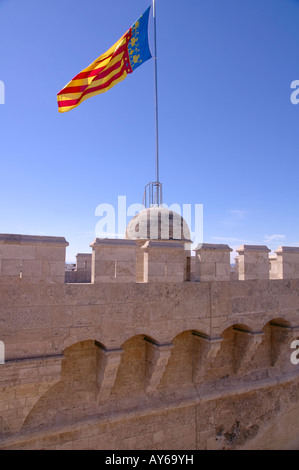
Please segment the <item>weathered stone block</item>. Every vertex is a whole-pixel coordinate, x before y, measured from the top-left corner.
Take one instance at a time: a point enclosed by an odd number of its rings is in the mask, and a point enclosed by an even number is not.
[[[204,281],[223,281],[230,280],[230,253],[232,250],[228,245],[206,244],[201,244],[194,249],[196,255],[195,268],[195,272],[194,274],[195,280]]]
[[[76,270],[86,270],[90,271],[91,269],[92,258],[92,254],[78,253],[76,256]]]
[[[3,238],[3,237],[0,233],[0,259],[16,260],[23,259],[33,260],[36,258],[35,253],[35,245],[29,246],[31,245],[18,245],[16,240],[14,244],[13,241],[9,242]]]
[[[5,259],[3,260],[2,261],[2,269],[1,274],[7,276],[15,276],[20,277],[20,273],[22,270],[22,262],[21,264],[20,260],[9,260]]]
[[[295,279],[299,278],[299,247],[290,247],[280,246],[275,252],[277,256],[276,266],[277,274],[277,278],[282,279]]]
[[[95,267],[96,275],[97,277],[106,276],[110,276],[115,277],[116,273],[116,260],[114,260],[104,261],[100,260],[95,262]]]
[[[186,263],[186,255],[183,242],[173,241],[150,240],[143,245],[142,248],[144,255],[143,264],[144,274],[143,278],[144,282],[183,282],[184,280],[185,267]]]
[[[242,245],[236,250],[238,253],[238,258],[239,280],[262,279],[269,279],[270,266],[269,259],[269,254],[270,250],[266,246],[252,245]]]
[[[22,263],[22,274],[24,277],[28,276],[32,276],[42,278],[42,261],[40,260],[23,260]],[[64,261],[63,264],[63,272],[64,270]]]
[[[7,282],[17,279],[26,280],[32,282],[37,282],[43,280],[47,282],[64,282],[65,260],[65,250],[68,244],[64,238],[52,237],[46,237],[19,235],[12,235],[0,234],[0,249],[1,269],[0,273],[1,277],[8,276]],[[53,263],[51,273],[51,264],[45,266],[45,263]],[[60,266],[58,274],[57,267],[54,270],[53,266]]]
[[[91,279],[93,283],[104,282],[136,282],[136,243],[131,240],[124,240],[118,239],[114,240],[110,239],[97,239],[90,245],[93,251],[92,258]]]

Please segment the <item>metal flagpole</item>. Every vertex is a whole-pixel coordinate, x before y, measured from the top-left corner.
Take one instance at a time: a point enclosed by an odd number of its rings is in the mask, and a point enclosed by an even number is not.
[[[153,0],[153,9],[154,31],[154,65],[155,87],[155,103],[156,125],[156,182],[159,183],[159,143],[158,122],[158,90],[157,69],[157,45],[156,24],[156,2],[157,1]]]
[[[147,198],[148,200],[149,206],[154,205],[158,206],[162,205],[162,184],[160,183],[159,168],[159,142],[158,101],[158,90],[157,67],[157,38],[156,15],[156,0],[153,0],[153,12],[154,34],[154,82],[155,104],[155,121],[156,143],[156,156],[155,161],[156,165],[156,181],[147,184],[145,188],[144,195],[143,204],[146,208],[147,204]]]

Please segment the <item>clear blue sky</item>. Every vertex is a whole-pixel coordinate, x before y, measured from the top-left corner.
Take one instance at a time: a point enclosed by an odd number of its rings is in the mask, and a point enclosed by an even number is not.
[[[299,151],[299,107],[290,103],[291,82],[299,79],[299,0],[157,0],[158,69],[160,136],[160,174],[166,204],[204,204],[204,242],[227,243],[234,248],[242,244],[265,244],[273,250],[282,245],[299,245]],[[0,0],[0,79],[5,85],[5,104],[0,106],[1,137],[0,146],[0,232],[62,236],[68,240],[67,259],[72,260],[77,252],[89,252],[99,218],[95,215],[96,207],[103,202],[117,207],[118,196],[127,196],[127,205],[142,202],[144,186],[155,178],[155,149],[153,60],[148,61],[110,91],[87,100],[74,110],[60,115],[57,110],[56,94],[79,72],[110,47],[128,29],[150,4],[150,0],[50,0]],[[150,44],[153,44],[153,24],[150,20]]]

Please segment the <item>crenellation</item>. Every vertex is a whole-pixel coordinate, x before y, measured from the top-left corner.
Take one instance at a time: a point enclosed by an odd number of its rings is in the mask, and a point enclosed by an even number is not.
[[[195,280],[203,282],[204,281],[225,281],[230,280],[230,254],[232,250],[228,245],[204,244],[199,244],[194,250],[196,254],[195,269]]]
[[[269,268],[270,270],[269,261],[269,248],[265,246],[253,245],[242,245],[236,250],[238,254],[238,266],[239,280],[262,279],[269,279]]]
[[[65,272],[65,249],[68,244],[64,238],[52,237],[39,237],[19,235],[0,235],[0,282],[11,283],[17,280],[27,280],[38,282],[43,280],[49,283],[58,282],[74,283],[109,282],[192,282],[261,279],[294,279],[299,278],[299,247],[279,247],[274,254],[269,254],[270,250],[265,246],[244,245],[238,248],[238,255],[235,259],[235,266],[233,272],[230,263],[230,254],[232,250],[228,245],[201,244],[193,249],[196,256],[192,256],[188,244],[175,240],[151,240],[144,243],[139,240],[126,240],[97,239],[91,244],[92,254],[84,253],[77,254],[76,271]]]
[[[0,234],[1,283],[9,283],[17,280],[24,281],[37,282],[44,281],[48,283],[64,282],[65,278],[65,250],[68,245],[64,237],[47,237],[18,235]]]
[[[95,239],[90,246],[91,246],[93,251],[92,256],[91,283],[108,282],[135,282],[136,278],[136,243],[130,240],[116,239]]]
[[[144,252],[143,267],[144,269],[143,282],[184,282],[184,266],[186,258],[186,255],[183,242],[168,240],[170,241],[150,240],[145,243],[141,248]]]
[[[77,271],[82,270],[89,270],[91,269],[92,255],[88,253],[78,253],[76,256],[76,267]]]
[[[299,247],[291,247],[281,246],[275,251],[277,258],[276,262],[277,278],[282,279],[295,279],[299,278]]]

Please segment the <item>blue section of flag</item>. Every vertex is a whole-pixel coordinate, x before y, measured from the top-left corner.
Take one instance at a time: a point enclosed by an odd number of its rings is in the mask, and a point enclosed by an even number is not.
[[[128,44],[128,49],[131,66],[133,71],[142,64],[146,61],[152,57],[149,46],[148,35],[148,31],[149,15],[151,8],[150,6],[140,17],[132,27],[132,36]]]

